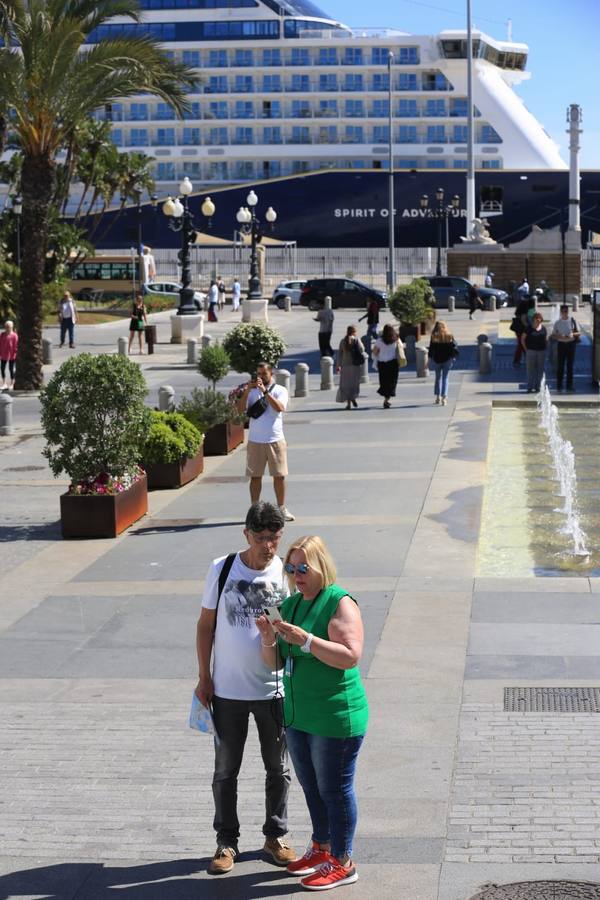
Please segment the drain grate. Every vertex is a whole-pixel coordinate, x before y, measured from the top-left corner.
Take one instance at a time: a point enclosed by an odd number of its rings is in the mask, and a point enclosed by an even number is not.
[[[524,882],[502,885],[488,885],[480,892],[470,900],[600,900],[600,885],[586,882],[558,881],[537,881],[535,882]]]
[[[510,712],[533,712],[600,713],[600,688],[552,687],[506,687],[504,691],[504,710]]]

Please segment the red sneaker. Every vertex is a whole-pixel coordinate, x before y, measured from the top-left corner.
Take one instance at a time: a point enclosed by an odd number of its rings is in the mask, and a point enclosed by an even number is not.
[[[317,842],[313,841],[307,849],[303,856],[290,863],[287,867],[287,872],[293,875],[304,876],[313,874],[319,866],[329,860],[330,854],[328,850],[322,850]]]
[[[300,883],[306,889],[316,891],[326,890],[356,882],[358,879],[358,874],[353,864],[348,868],[340,863],[336,858],[330,855],[328,860],[321,865],[314,874],[308,876],[302,879]]]

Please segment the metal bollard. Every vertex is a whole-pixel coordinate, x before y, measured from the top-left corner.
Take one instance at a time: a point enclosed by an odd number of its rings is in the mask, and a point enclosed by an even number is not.
[[[360,384],[369,384],[369,356],[365,354],[365,359],[362,365],[361,369]]]
[[[52,364],[53,360],[53,355],[52,344],[51,340],[43,339],[42,342],[42,363],[45,365]]]
[[[197,338],[189,338],[187,341],[187,364],[197,364],[197,345],[198,343]]]
[[[480,333],[477,337],[477,341],[478,345],[488,342],[488,335],[484,333]]]
[[[283,298],[284,302],[284,311],[287,312],[291,312],[292,304],[292,300],[290,296],[286,296]]]
[[[579,307],[579,296],[574,294],[573,296],[572,294],[572,308],[573,312],[574,312],[578,311]]]
[[[306,363],[298,363],[295,368],[295,388],[294,397],[306,397],[309,392],[309,385],[308,381],[309,367]]]
[[[479,346],[480,361],[479,364],[479,373],[482,375],[487,375],[491,374],[492,368],[492,344],[488,342],[482,342]]]
[[[128,356],[128,340],[121,336],[118,340],[118,355],[124,356]]]
[[[418,378],[423,378],[428,376],[428,348],[426,344],[420,342],[415,344],[416,372]]]
[[[211,346],[212,340],[212,336],[210,335],[203,335],[201,341],[202,339],[202,350],[204,350],[208,347]]]
[[[0,393],[0,436],[6,436],[15,432],[12,424],[12,410],[13,398],[6,393]]]
[[[455,311],[455,297],[451,294],[448,298],[448,312],[450,313]]]
[[[320,390],[330,390],[334,388],[333,370],[334,366],[334,359],[326,356],[321,358],[320,362],[321,374],[321,379]]]
[[[404,341],[405,345],[405,352],[408,364],[414,364],[416,357],[415,347],[416,343],[416,337],[413,333],[406,336]]]
[[[174,401],[175,393],[174,388],[168,385],[159,386],[158,397],[158,403],[159,411],[167,412],[171,412],[175,410],[175,399]]]
[[[324,299],[324,309],[331,310],[332,308],[332,300],[331,296],[326,296]]]
[[[291,377],[291,373],[285,369],[277,369],[274,373],[275,381],[277,385],[283,386],[287,390],[289,395]]]
[[[486,298],[486,311],[496,311],[496,305],[497,299],[495,295]]]

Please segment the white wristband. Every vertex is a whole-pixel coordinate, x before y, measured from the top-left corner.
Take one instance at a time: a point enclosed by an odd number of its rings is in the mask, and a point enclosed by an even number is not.
[[[304,644],[300,646],[300,650],[305,653],[310,653],[310,650],[314,635],[310,632]]]

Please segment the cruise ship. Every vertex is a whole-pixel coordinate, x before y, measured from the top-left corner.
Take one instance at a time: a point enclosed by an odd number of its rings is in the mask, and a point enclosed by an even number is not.
[[[173,193],[185,174],[198,190],[333,170],[376,170],[388,167],[389,105],[391,95],[394,163],[397,170],[462,170],[467,166],[467,76],[465,31],[444,31],[435,35],[417,36],[397,30],[355,30],[333,19],[308,0],[140,0],[144,20],[138,24],[118,19],[97,29],[91,39],[100,39],[121,33],[152,34],[172,57],[198,70],[198,81],[190,97],[190,113],[180,122],[168,105],[143,95],[112,105],[96,114],[113,122],[113,142],[125,151],[142,151],[154,157],[158,193]],[[524,44],[494,39],[481,31],[474,31],[475,168],[480,169],[566,170],[556,145],[514,91],[514,86],[530,76],[526,69],[528,48]]]

